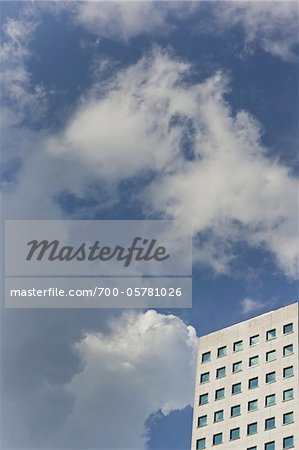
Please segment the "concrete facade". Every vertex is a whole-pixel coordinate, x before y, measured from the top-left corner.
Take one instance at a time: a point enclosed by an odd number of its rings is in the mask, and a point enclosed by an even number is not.
[[[191,450],[216,448],[228,450],[281,450],[289,448],[299,450],[298,361],[298,302],[199,338],[199,346],[195,393],[192,440]]]

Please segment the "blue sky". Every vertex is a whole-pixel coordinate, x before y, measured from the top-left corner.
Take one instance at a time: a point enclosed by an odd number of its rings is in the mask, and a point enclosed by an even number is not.
[[[129,319],[122,311],[3,311],[4,405],[8,406],[4,417],[4,446],[27,447],[116,448],[115,439],[123,439],[118,448],[188,449],[190,443],[192,391],[195,346],[191,326],[201,335],[297,300],[297,239],[298,57],[297,11],[295,2],[251,2],[199,2],[186,4],[165,2],[107,3],[2,2],[2,125],[3,161],[2,190],[5,217],[18,219],[47,218],[141,219],[166,217],[179,220],[182,234],[192,225],[194,232],[193,304],[192,310],[161,310],[157,313],[133,312]],[[129,381],[124,366],[117,367],[117,357],[135,367],[136,402],[131,405],[129,393],[135,388]],[[114,391],[123,399],[118,415],[110,408],[105,394]],[[125,414],[128,421],[119,427],[121,437],[104,427],[112,420],[121,421]],[[155,323],[162,330],[153,341],[158,346],[148,347],[148,332]],[[174,369],[176,384],[186,384],[183,390],[167,386],[167,378]],[[161,364],[161,351],[174,348],[167,364]],[[114,378],[109,371],[110,361],[114,361],[119,374]],[[135,341],[134,329],[140,327],[141,344]],[[88,384],[97,399],[94,403],[85,388]],[[158,342],[172,330],[160,351]],[[95,342],[98,352],[94,357],[89,342]],[[123,354],[116,352],[120,342],[125,342]],[[152,360],[152,372],[144,372]],[[134,344],[139,357],[131,353]]]

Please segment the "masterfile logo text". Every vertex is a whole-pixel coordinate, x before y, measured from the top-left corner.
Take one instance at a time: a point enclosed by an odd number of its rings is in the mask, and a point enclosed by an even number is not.
[[[170,220],[144,221],[87,221],[81,220],[19,221],[6,221],[5,245],[6,306],[13,307],[75,307],[191,307],[192,249],[191,234],[178,237],[175,222]],[[82,302],[82,297],[89,297]],[[53,292],[60,293],[54,296]],[[38,303],[36,297],[40,297]]]

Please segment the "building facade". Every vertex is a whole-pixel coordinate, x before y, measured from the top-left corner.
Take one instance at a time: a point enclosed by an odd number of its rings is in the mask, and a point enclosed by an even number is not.
[[[299,450],[298,363],[298,302],[204,336],[199,339],[199,347],[194,406],[192,442],[192,450],[212,449],[239,450],[277,450],[292,449]]]

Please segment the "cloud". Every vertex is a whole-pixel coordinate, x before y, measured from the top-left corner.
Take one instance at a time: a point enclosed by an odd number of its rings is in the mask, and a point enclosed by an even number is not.
[[[137,190],[131,189],[127,202],[144,202],[144,215],[178,219],[177,238],[192,230],[195,238],[194,262],[211,267],[216,273],[229,273],[237,258],[234,252],[234,244],[242,242],[251,247],[269,250],[280,269],[289,277],[297,277],[297,181],[289,169],[277,160],[271,159],[262,143],[261,125],[245,109],[233,113],[226,99],[230,79],[221,71],[204,81],[191,80],[192,66],[187,62],[177,58],[170,52],[157,47],[134,64],[116,73],[114,77],[93,86],[86,94],[84,101],[70,117],[62,131],[51,135],[38,133],[38,146],[32,145],[17,183],[7,196],[7,208],[11,215],[22,212],[32,217],[38,215],[44,217],[50,210],[57,218],[65,213],[57,201],[64,191],[82,199],[92,199],[96,211],[105,205],[118,205],[120,183],[144,178],[144,182]]]
[[[197,9],[197,5],[192,2],[155,2],[151,1],[135,2],[117,1],[101,3],[86,1],[71,6],[74,21],[83,26],[96,35],[126,41],[140,35],[165,34],[170,31],[175,27],[173,19],[180,19],[188,17]]]
[[[251,313],[256,312],[260,310],[265,308],[268,305],[260,301],[251,299],[252,298],[245,298],[240,302],[241,308],[241,313],[242,315],[246,315]]]
[[[255,47],[260,47],[265,51],[285,61],[297,61],[299,40],[297,29],[299,13],[296,1],[276,1],[273,9],[273,2],[269,0],[261,1],[241,0],[231,1],[205,2],[199,1],[178,2],[146,1],[115,1],[97,2],[93,1],[75,2],[43,2],[33,6],[26,2],[22,11],[22,15],[28,23],[36,23],[45,11],[57,16],[66,13],[68,18],[76,25],[83,27],[90,33],[96,36],[96,43],[100,43],[100,38],[104,37],[128,43],[131,39],[141,36],[164,36],[171,33],[179,26],[191,27],[188,21],[192,17],[192,25],[194,28],[194,16],[198,19],[197,23],[200,30],[212,35],[224,33],[232,29],[242,29],[244,36],[244,53],[252,53]],[[25,23],[25,33],[17,35],[22,41],[27,34],[27,26]]]
[[[290,276],[296,276],[297,236],[296,198],[297,186],[287,167],[267,157],[267,150],[262,146],[260,125],[250,114],[242,110],[233,115],[225,99],[229,81],[223,73],[219,72],[203,83],[186,82],[192,69],[189,64],[175,58],[170,54],[157,48],[128,69],[122,71],[107,85],[99,98],[87,100],[70,121],[59,146],[56,141],[51,142],[50,152],[65,155],[71,153],[99,178],[115,182],[138,176],[149,171],[156,173],[154,180],[140,195],[150,211],[179,220],[183,232],[193,228],[197,244],[196,261],[210,264],[216,272],[226,272],[233,258],[232,247],[233,242],[242,240],[255,247],[267,247],[274,255],[281,268]],[[185,154],[187,146],[191,155]]]
[[[149,416],[161,410],[166,415],[175,410],[181,409],[192,403],[197,340],[194,328],[185,324],[182,320],[173,315],[165,315],[152,310],[143,313],[127,312],[110,322],[108,333],[87,333],[81,341],[75,345],[84,366],[83,371],[75,376],[65,388],[74,400],[74,407],[62,431],[58,436],[57,446],[65,445],[74,448],[87,448],[91,447],[137,449],[145,448],[148,437],[145,423]]]
[[[219,2],[203,3],[204,9],[201,1],[193,2],[155,2],[151,1],[135,2],[120,1],[100,3],[91,1],[81,2],[66,7],[71,11],[71,16],[74,21],[96,35],[128,42],[132,38],[143,35],[155,36],[168,34],[177,27],[178,21],[188,27],[188,19],[196,15],[200,29],[205,30],[212,34],[225,32],[229,29],[240,27],[244,33],[244,48],[246,52],[251,52],[255,46],[259,46],[265,51],[286,61],[296,61],[298,57],[296,51],[299,41],[297,30],[298,18],[298,12],[297,1],[277,1],[273,9],[273,2],[265,0],[261,2],[240,0],[240,1]],[[202,13],[204,10],[207,14]]]
[[[225,32],[229,29],[241,26],[244,32],[245,44],[247,51],[259,45],[263,50],[288,62],[294,62],[298,60],[298,55],[297,51],[299,42],[298,30],[298,5],[296,1],[277,1],[274,5],[272,1],[244,1],[223,2],[217,2],[213,9],[213,14],[216,21],[213,25],[217,27],[218,32]],[[211,22],[208,28],[212,31]]]
[[[33,83],[29,72],[26,68],[26,63],[32,56],[30,50],[30,41],[39,23],[25,17],[18,19],[8,18],[3,27],[4,40],[0,48],[1,74],[1,92],[2,126],[19,123],[26,118],[33,121],[37,118],[45,111],[46,105],[46,91],[42,83]]]
[[[2,393],[1,438],[1,448],[46,448],[49,440],[61,430],[74,405],[74,398],[65,386],[71,381],[75,373],[82,372],[82,362],[79,354],[73,347],[74,343],[81,341],[84,332],[88,330],[105,330],[109,317],[119,315],[121,311],[109,310],[42,309],[3,309],[2,314],[1,332],[5,343],[1,350],[2,361],[1,370]],[[55,448],[61,448],[58,444]]]

